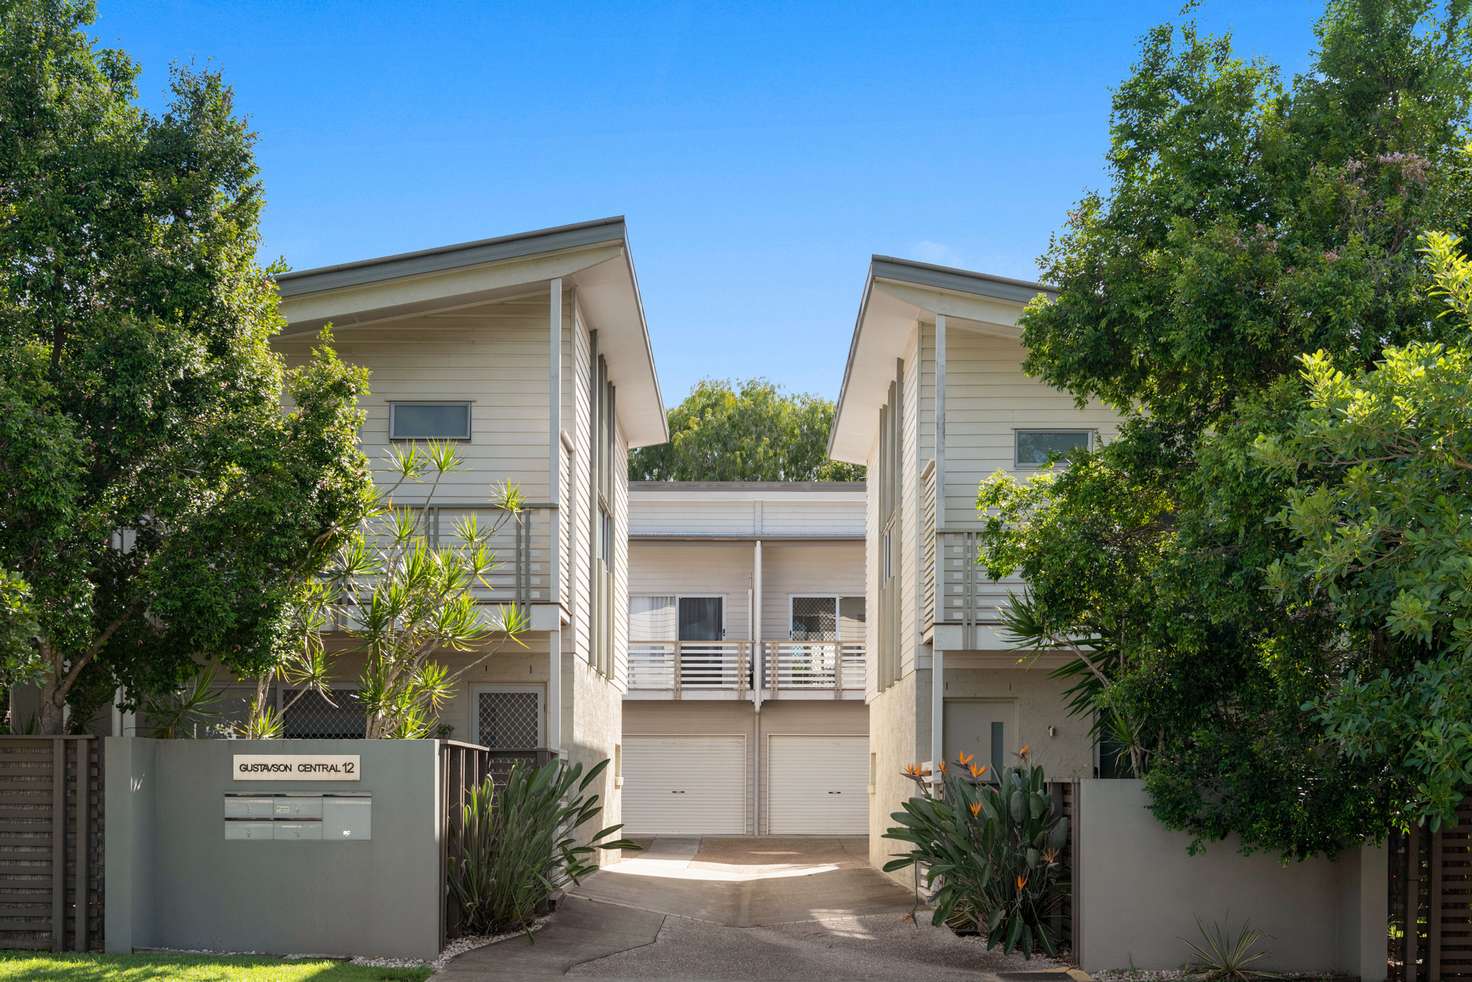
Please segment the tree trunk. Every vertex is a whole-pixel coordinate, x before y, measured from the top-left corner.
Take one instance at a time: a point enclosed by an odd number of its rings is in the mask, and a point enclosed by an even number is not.
[[[53,679],[43,684],[37,709],[36,723],[39,734],[48,736],[61,735],[64,731],[65,718],[64,714],[65,698],[58,690],[57,684]]]

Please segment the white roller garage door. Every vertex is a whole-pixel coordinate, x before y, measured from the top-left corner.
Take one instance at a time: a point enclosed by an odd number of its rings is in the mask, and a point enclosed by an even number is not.
[[[866,834],[868,830],[868,737],[787,736],[773,735],[768,740],[767,792],[769,834]]]
[[[668,835],[741,835],[746,833],[747,798],[746,740],[741,736],[687,737],[626,736],[623,745],[623,767],[622,812],[625,833]]]

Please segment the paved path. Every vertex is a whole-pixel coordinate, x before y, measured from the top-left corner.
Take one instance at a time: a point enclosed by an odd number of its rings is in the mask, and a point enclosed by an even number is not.
[[[647,979],[836,982],[843,980],[986,980],[1002,973],[1052,968],[1046,962],[1001,956],[970,940],[910,919],[913,895],[867,865],[864,838],[655,839],[647,850],[599,872],[569,894],[534,942],[514,939],[457,957],[435,978],[446,980]]]

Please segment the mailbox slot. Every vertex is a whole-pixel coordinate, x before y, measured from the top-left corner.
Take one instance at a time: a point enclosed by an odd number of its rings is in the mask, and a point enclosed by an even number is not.
[[[228,819],[260,819],[269,820],[274,816],[273,807],[274,798],[267,796],[249,796],[227,795],[224,800],[224,817]]]
[[[224,836],[226,840],[270,839],[274,838],[274,821],[228,820],[224,822]]]
[[[299,820],[320,820],[323,815],[323,798],[317,795],[311,796],[293,796],[275,796],[273,814],[276,819]]]
[[[293,822],[277,821],[273,823],[274,839],[278,841],[289,840],[320,840],[322,836],[322,822]]]
[[[331,841],[351,841],[371,839],[371,797],[326,796],[322,800],[322,838]]]

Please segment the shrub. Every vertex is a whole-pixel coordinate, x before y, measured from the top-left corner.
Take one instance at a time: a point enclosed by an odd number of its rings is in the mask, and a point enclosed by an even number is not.
[[[546,912],[555,893],[596,869],[593,859],[597,849],[638,849],[637,845],[625,839],[610,840],[623,826],[607,826],[580,843],[577,831],[599,814],[600,796],[587,790],[610,763],[603,759],[584,774],[582,764],[569,764],[560,758],[538,768],[515,764],[503,786],[497,788],[489,777],[467,795],[456,853],[450,860],[449,886],[462,911],[462,927],[468,933],[491,934],[520,929],[528,930],[537,917]]]
[[[1026,746],[1018,755],[1018,764],[995,776],[964,753],[951,765],[942,764],[942,785],[938,794],[919,767],[912,764],[904,773],[918,784],[921,793],[903,803],[902,810],[891,815],[898,825],[887,830],[884,837],[910,843],[910,851],[884,865],[885,872],[914,867],[922,874],[934,908],[933,923],[975,929],[986,936],[988,948],[1000,945],[1005,953],[1016,949],[1030,958],[1035,949],[1055,956],[1060,939],[1049,932],[1048,919],[1063,901],[1067,883],[1059,856],[1068,836],[1068,819],[1055,814],[1046,790],[1044,769],[1030,762]]]
[[[1235,934],[1220,924],[1214,924],[1210,931],[1198,916],[1197,924],[1202,940],[1200,944],[1182,938],[1194,957],[1189,969],[1195,978],[1215,982],[1252,982],[1256,980],[1277,978],[1273,973],[1251,968],[1267,954],[1258,948],[1263,936],[1245,920]]]

